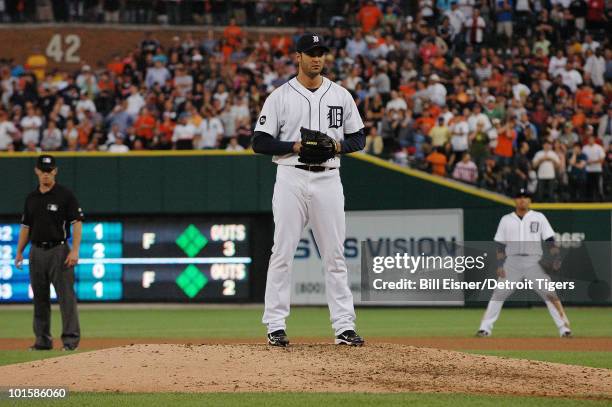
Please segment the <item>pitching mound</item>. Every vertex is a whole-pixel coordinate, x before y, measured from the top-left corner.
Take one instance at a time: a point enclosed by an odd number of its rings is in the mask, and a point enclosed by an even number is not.
[[[301,391],[336,392],[455,392],[599,398],[612,399],[612,370],[466,354],[453,351],[415,347],[397,344],[378,344],[355,348],[316,344],[294,345],[286,349],[269,347],[265,345],[199,345],[152,344],[119,347],[0,367],[0,386],[64,386],[74,391],[165,392]]]

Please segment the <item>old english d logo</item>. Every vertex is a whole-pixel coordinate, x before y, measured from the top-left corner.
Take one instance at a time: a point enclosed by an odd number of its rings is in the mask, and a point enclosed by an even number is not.
[[[327,116],[329,123],[327,128],[340,128],[343,123],[343,107],[339,106],[328,106],[329,110]]]
[[[537,233],[539,229],[539,222],[531,222],[530,225],[530,229],[531,233]]]

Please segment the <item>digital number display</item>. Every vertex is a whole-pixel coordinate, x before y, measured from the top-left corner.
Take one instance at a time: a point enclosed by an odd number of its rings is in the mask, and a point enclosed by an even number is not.
[[[198,302],[216,300],[247,299],[249,294],[249,268],[251,264],[248,223],[243,219],[229,222],[195,218],[183,219],[128,219],[118,222],[84,222],[79,264],[75,268],[75,290],[79,301],[151,301]],[[0,224],[0,302],[31,302],[32,296],[27,259],[20,271],[13,265],[20,228],[20,224]],[[28,258],[30,245],[24,251],[24,259]],[[55,291],[51,285],[51,298],[56,299]]]

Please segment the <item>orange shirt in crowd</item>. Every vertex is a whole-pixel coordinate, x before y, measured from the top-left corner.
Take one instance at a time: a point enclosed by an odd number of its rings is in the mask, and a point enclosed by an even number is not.
[[[432,117],[425,117],[423,116],[416,120],[417,127],[418,126],[425,133],[423,134],[428,134],[431,129],[435,124],[435,119]]]
[[[98,82],[98,89],[101,91],[106,91],[111,92],[111,93],[115,91],[115,82],[109,79],[108,81],[100,80]]]
[[[446,169],[447,159],[445,155],[436,151],[434,151],[428,155],[426,159],[431,165],[433,174],[441,176],[446,176]]]
[[[115,60],[107,64],[107,69],[111,72],[115,73],[117,75],[122,75],[123,73],[125,64],[121,61],[119,60]]]
[[[362,27],[362,31],[365,33],[369,33],[372,29],[376,28],[379,23],[382,19],[383,15],[379,8],[375,5],[364,5],[360,10],[357,16],[357,20],[361,23]]]
[[[230,58],[233,51],[233,49],[229,44],[225,44],[221,47],[221,51],[223,55],[224,59],[224,61],[228,62]]]
[[[586,120],[586,116],[583,112],[579,111],[574,114],[571,120],[574,127],[575,128],[579,128],[581,127],[585,124]]]
[[[495,148],[495,154],[502,157],[512,157],[513,153],[513,144],[516,137],[516,132],[513,130],[502,131],[498,135],[497,145]]]
[[[273,50],[279,51],[283,53],[283,55],[288,55],[292,45],[292,41],[290,37],[286,35],[281,35],[283,36],[274,36],[271,41],[271,45]]]
[[[167,120],[163,122],[158,126],[158,132],[160,135],[162,140],[166,142],[171,142],[175,126],[175,123],[170,120]]]
[[[494,71],[487,82],[487,86],[490,87],[500,90],[502,88],[504,81],[504,75],[500,73]]]
[[[86,147],[89,143],[89,136],[91,132],[92,128],[92,126],[88,123],[83,123],[77,128],[78,136],[78,144],[82,147]]]
[[[146,138],[144,139],[150,140],[153,138],[155,126],[156,126],[156,121],[154,117],[150,114],[143,115],[139,115],[134,124],[135,133],[139,137]]]
[[[446,65],[446,61],[444,57],[439,55],[438,56],[434,56],[431,61],[430,61],[434,68],[435,68],[438,70],[443,70]]]
[[[416,93],[416,89],[413,87],[407,84],[403,84],[405,85],[400,85],[399,89],[402,94],[404,95],[405,99],[410,100],[412,96]]]
[[[575,96],[577,105],[581,107],[586,109],[590,109],[593,107],[593,103],[594,95],[592,89],[578,89]]]
[[[434,124],[435,126],[435,121],[441,113],[442,111],[440,107],[436,104],[430,104],[430,106],[428,110],[426,110],[430,113],[430,117],[434,120]]]
[[[243,34],[241,28],[236,25],[229,25],[224,29],[223,36],[229,46],[234,47],[240,44],[241,38]]]

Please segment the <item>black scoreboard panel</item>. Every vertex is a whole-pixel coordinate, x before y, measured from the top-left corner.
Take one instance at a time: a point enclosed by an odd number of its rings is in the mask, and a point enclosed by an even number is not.
[[[191,217],[187,218],[128,218],[117,221],[84,222],[79,264],[75,269],[75,287],[79,301],[153,301],[194,302],[243,300],[249,297],[249,275],[251,260],[249,244],[250,232],[248,218]],[[13,266],[20,225],[16,224],[0,224],[0,302],[30,302],[32,297],[27,260],[22,271]],[[27,259],[29,245],[24,254]],[[52,288],[52,298],[56,294]]]
[[[217,222],[213,220],[183,219],[161,222],[155,219],[140,219],[130,221],[125,224],[123,239],[124,256],[132,260],[130,264],[124,264],[124,299],[135,301],[153,301],[157,300],[174,301],[191,300],[200,301],[236,298],[243,299],[248,298],[248,278],[251,259],[249,247],[249,229],[245,219],[229,222]]]

